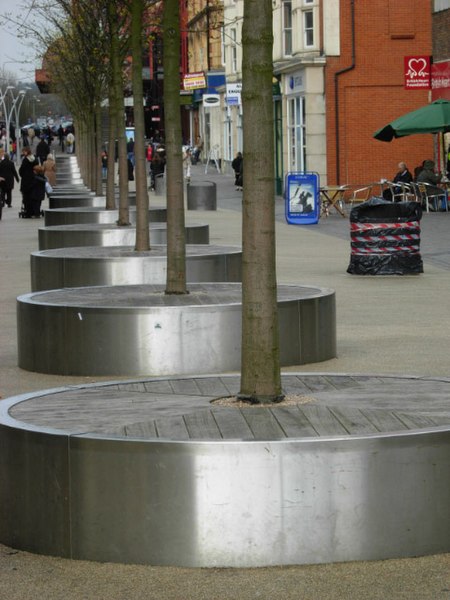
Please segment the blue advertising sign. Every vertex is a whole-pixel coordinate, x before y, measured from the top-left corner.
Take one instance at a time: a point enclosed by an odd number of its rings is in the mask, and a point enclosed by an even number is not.
[[[315,224],[319,221],[320,207],[319,191],[320,185],[318,173],[312,172],[291,172],[286,175],[285,180],[285,211],[286,219],[289,224],[295,224],[299,225],[306,224]]]

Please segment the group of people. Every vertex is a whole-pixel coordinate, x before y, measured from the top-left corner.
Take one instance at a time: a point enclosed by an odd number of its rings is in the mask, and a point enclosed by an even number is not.
[[[22,210],[20,214],[23,218],[39,218],[41,214],[41,204],[49,190],[56,184],[56,164],[54,156],[49,151],[44,158],[43,154],[33,154],[31,147],[25,147],[22,152],[22,161],[18,171],[14,163],[4,149],[0,147],[0,219],[3,206],[12,207],[12,192],[15,182],[20,183],[20,189],[22,196]]]
[[[442,176],[435,172],[435,164],[433,160],[428,159],[421,162],[423,163],[414,169],[414,176],[409,170],[405,162],[400,162],[398,165],[398,170],[392,181],[394,184],[394,194],[398,192],[400,194],[402,190],[402,184],[421,183],[427,184],[428,195],[437,195],[442,194],[442,189],[437,186],[442,180]],[[388,189],[383,192],[384,197],[389,200],[392,200],[392,190]],[[396,189],[395,184],[399,184]]]

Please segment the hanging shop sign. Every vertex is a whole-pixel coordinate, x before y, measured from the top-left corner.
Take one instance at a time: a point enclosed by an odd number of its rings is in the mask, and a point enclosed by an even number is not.
[[[232,83],[230,84],[226,84],[226,102],[228,106],[241,106],[241,99],[242,83]]]
[[[432,100],[443,99],[450,100],[450,60],[432,64]]]
[[[431,56],[406,56],[404,59],[404,89],[431,89]]]
[[[183,90],[192,90],[204,88],[206,87],[206,80],[204,72],[199,72],[195,73],[188,73],[183,76]]]
[[[202,98],[204,108],[205,107],[216,107],[220,106],[220,95],[216,94],[204,94]]]

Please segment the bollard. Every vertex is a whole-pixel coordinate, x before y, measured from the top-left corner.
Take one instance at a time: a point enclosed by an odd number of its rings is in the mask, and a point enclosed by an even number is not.
[[[187,184],[187,206],[188,210],[217,210],[217,194],[216,183],[208,181],[192,184]]]

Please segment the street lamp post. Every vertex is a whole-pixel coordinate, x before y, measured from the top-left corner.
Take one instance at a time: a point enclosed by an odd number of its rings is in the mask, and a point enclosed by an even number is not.
[[[14,115],[15,122],[16,150],[16,161],[18,165],[20,161],[20,127],[19,120],[20,110],[25,94],[25,90],[20,90],[16,96],[14,93],[14,86],[7,86],[4,92],[0,89],[0,101],[5,116],[6,132],[6,152],[9,152],[10,140],[10,132],[11,120]]]

